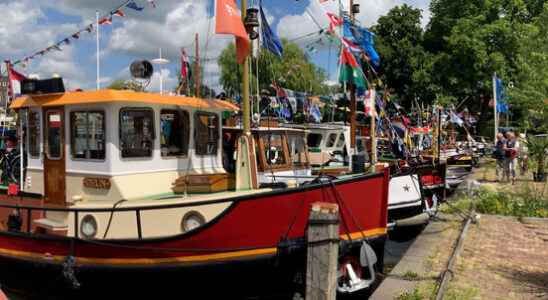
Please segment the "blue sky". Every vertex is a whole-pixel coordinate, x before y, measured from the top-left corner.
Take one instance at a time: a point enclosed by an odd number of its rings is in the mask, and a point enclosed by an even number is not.
[[[175,87],[179,48],[184,46],[191,56],[194,52],[194,33],[200,32],[201,56],[211,58],[205,62],[205,83],[219,90],[219,69],[214,59],[227,44],[233,40],[230,36],[214,34],[214,0],[156,0],[157,7],[153,8],[144,0],[134,0],[138,5],[146,7],[141,13],[127,8],[122,9],[127,17],[113,19],[113,24],[100,26],[101,62],[101,76],[102,86],[106,86],[114,80],[128,78],[128,66],[134,59],[152,59],[158,56],[158,49],[162,48],[163,56],[172,61],[163,69],[164,85],[169,89]],[[9,0],[0,2],[0,10],[5,15],[0,20],[0,58],[15,60],[20,59],[46,47],[95,21],[95,10],[106,13],[121,4],[124,0]],[[25,68],[17,67],[25,74],[38,74],[42,79],[56,73],[64,77],[67,88],[94,88],[96,77],[96,56],[95,32],[83,34],[69,45],[64,45],[62,51],[54,50],[44,56],[35,58]],[[281,36],[291,40],[306,34],[319,31],[318,25],[327,27],[327,20],[317,0],[262,0],[272,27]],[[361,4],[361,12],[358,18],[364,25],[370,26],[391,8],[404,3],[423,9],[423,25],[428,22],[429,15],[428,8],[429,0],[354,0]],[[313,62],[329,72],[330,79],[335,79],[337,58],[336,49],[314,44],[318,51],[310,54]],[[302,48],[320,39],[316,36],[296,40]],[[159,89],[159,76],[156,72],[149,89],[154,91]],[[254,0],[248,0],[248,4],[252,4]]]

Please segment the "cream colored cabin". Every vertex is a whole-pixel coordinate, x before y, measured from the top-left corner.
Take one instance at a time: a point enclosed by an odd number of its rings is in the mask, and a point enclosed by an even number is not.
[[[222,101],[124,91],[102,90],[98,91],[25,96],[15,100],[11,107],[19,110],[20,119],[25,130],[25,148],[27,152],[28,162],[22,191],[43,195],[45,205],[84,209],[135,206],[167,205],[184,201],[188,202],[227,197],[224,193],[190,196],[186,196],[186,188],[209,192],[227,190],[228,175],[223,167],[221,123],[223,111],[233,111],[238,109],[235,105]],[[183,220],[191,208],[141,212],[142,237],[165,236],[181,233]],[[115,220],[106,238],[129,238],[137,236],[135,212],[116,213]],[[70,235],[75,233],[74,213],[65,212],[48,212],[44,219],[35,221],[47,229],[65,231]],[[79,225],[89,214],[94,220],[96,231],[92,237],[102,237],[110,213],[83,213],[79,213]],[[202,224],[215,217],[231,203],[201,206],[198,221]],[[181,181],[185,185],[181,194]]]

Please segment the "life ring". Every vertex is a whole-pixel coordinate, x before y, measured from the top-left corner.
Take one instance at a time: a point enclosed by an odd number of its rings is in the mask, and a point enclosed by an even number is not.
[[[271,164],[276,164],[277,161],[279,157],[279,152],[277,148],[273,146],[271,146],[268,151],[268,155],[267,159],[269,160]],[[273,153],[274,154],[274,158],[271,158],[271,154]]]

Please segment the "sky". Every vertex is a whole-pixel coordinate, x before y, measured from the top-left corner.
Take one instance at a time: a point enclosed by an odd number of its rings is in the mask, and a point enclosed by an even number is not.
[[[219,81],[220,71],[216,59],[224,48],[234,40],[232,36],[215,34],[214,0],[155,0],[156,8],[145,0],[134,0],[140,6],[145,8],[141,11],[123,8],[125,17],[114,17],[111,25],[101,25],[99,29],[100,43],[100,87],[107,87],[113,80],[130,78],[129,67],[132,61],[143,59],[151,60],[158,57],[161,47],[162,57],[170,60],[168,64],[156,67],[148,91],[159,91],[161,71],[165,90],[173,90],[177,83],[177,70],[180,66],[179,51],[183,46],[189,55],[193,57],[195,33],[199,33],[200,54],[204,62],[204,83],[218,91],[222,90]],[[15,61],[46,48],[95,22],[96,10],[103,16],[126,1],[119,0],[0,0],[0,10],[4,14],[0,20],[0,59]],[[321,27],[328,27],[328,21],[317,0],[262,0],[272,29],[281,36],[295,42],[307,51],[312,61],[326,71],[330,80],[336,79],[337,57],[335,46],[327,43],[317,34]],[[19,65],[15,68],[26,75],[34,74],[44,79],[57,74],[63,77],[67,89],[94,89],[96,85],[96,31],[81,33],[80,38],[62,46],[61,51],[53,50],[30,61],[26,66]],[[404,3],[423,10],[423,27],[428,23],[430,14],[428,8],[430,0],[353,0],[360,5],[360,13],[356,18],[365,26],[374,25],[379,17],[387,13],[391,8]],[[257,4],[259,0],[248,0],[248,5]],[[312,46],[316,51],[308,51]]]

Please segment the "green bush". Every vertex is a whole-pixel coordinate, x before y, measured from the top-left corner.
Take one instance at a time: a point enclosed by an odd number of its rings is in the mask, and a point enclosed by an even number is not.
[[[475,197],[462,196],[456,203],[452,204],[453,208],[449,208],[446,212],[453,213],[459,210],[464,210],[474,208],[478,213],[487,214],[491,214],[522,217],[537,217],[548,218],[548,199],[541,193],[529,188],[524,189],[512,192],[495,192],[484,189],[480,189]]]

